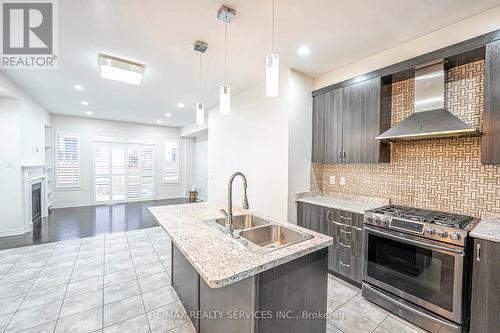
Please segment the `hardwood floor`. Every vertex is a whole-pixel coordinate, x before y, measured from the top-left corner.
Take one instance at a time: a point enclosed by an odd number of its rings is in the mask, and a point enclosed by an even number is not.
[[[0,250],[17,247],[50,242],[94,236],[98,234],[122,232],[131,230],[147,228],[158,226],[147,209],[147,207],[188,203],[188,199],[184,198],[162,200],[124,203],[107,206],[107,205],[65,208],[51,210],[48,218],[44,218],[41,222],[34,226],[33,232],[23,235],[3,237],[0,238]]]

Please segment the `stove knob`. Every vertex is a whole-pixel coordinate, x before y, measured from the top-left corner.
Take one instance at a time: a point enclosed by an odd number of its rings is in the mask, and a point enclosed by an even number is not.
[[[461,239],[462,238],[460,234],[456,233],[451,233],[450,236],[451,239],[455,241],[457,241]]]
[[[431,235],[432,236],[436,234],[436,232],[435,228],[429,227],[425,229],[425,231],[427,235]]]
[[[381,221],[380,217],[376,216],[374,219],[375,223],[378,225],[380,225]]]
[[[448,234],[445,230],[439,230],[437,233],[439,237],[444,238],[445,238],[449,235]]]
[[[366,219],[368,223],[372,223],[373,221],[373,219],[371,215],[368,215]]]
[[[390,222],[389,218],[386,218],[382,219],[382,225],[387,227],[388,225],[389,227]]]

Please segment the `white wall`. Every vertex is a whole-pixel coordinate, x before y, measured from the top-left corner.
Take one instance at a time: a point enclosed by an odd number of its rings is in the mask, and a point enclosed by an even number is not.
[[[197,137],[195,142],[194,173],[194,184],[198,189],[200,199],[205,201],[208,200],[208,137],[205,136],[201,137]]]
[[[23,217],[21,171],[21,116],[19,110],[19,100],[15,99],[0,98],[0,123],[2,127],[0,131],[0,204],[2,215],[0,219],[0,236],[23,233],[24,223]]]
[[[0,136],[0,208],[2,215],[0,222],[0,236],[24,233],[23,202],[21,176],[21,165],[36,165],[45,164],[45,126],[50,124],[50,114],[21,89],[0,72],[0,92],[3,97],[0,101],[0,123],[1,127]]]
[[[183,173],[183,180],[181,184],[177,186],[167,185],[162,184],[161,171],[161,163],[163,155],[164,144],[164,139],[169,138],[180,138],[180,129],[173,127],[145,125],[121,122],[74,117],[56,115],[52,115],[52,124],[54,131],[62,130],[80,133],[82,140],[81,148],[82,160],[82,175],[83,185],[81,189],[73,190],[55,190],[53,193],[53,207],[59,207],[85,205],[89,205],[93,204],[93,139],[96,133],[104,133],[124,137],[153,138],[155,146],[154,152],[155,164],[155,199],[162,199],[182,197],[186,196],[185,192],[186,186],[184,182],[186,170],[184,169],[187,163],[193,163],[185,160],[187,156],[191,156],[192,144],[189,142],[186,149],[186,140],[182,140],[181,149],[181,154],[184,158],[181,160]]]
[[[12,82],[2,73],[0,73],[0,88],[19,100],[19,104],[18,109],[20,114],[21,134],[22,137],[20,150],[21,154],[21,161],[22,165],[36,165],[45,164],[45,125],[50,126],[50,114],[34,100]]]
[[[289,100],[289,130],[288,183],[288,222],[296,223],[297,219],[297,214],[295,200],[295,193],[309,191],[310,187],[310,177],[312,138],[312,97],[311,93],[314,86],[314,79],[297,71],[291,70],[289,83],[290,87]]]
[[[227,184],[232,172],[241,171],[247,176],[249,202],[250,208],[263,214],[279,219],[286,220],[287,215],[288,151],[288,80],[289,70],[280,72],[280,96],[275,98],[265,98],[265,84],[257,85],[231,98],[231,115],[219,115],[218,106],[209,110],[208,153],[208,196],[209,200],[227,201]],[[234,184],[234,204],[241,206],[242,200],[242,185],[239,179]]]
[[[318,77],[315,80],[315,90],[324,87],[390,65],[457,43],[492,31],[500,29],[500,6],[494,8],[423,36],[397,46],[377,54],[335,70]]]

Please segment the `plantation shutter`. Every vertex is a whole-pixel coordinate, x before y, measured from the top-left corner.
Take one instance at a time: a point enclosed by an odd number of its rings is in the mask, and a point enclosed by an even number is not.
[[[80,165],[80,137],[78,134],[64,133],[57,133],[56,138],[56,188],[64,188],[79,187],[81,186]]]
[[[163,182],[166,184],[179,184],[180,180],[180,174],[179,151],[179,140],[167,140],[165,143],[165,148],[163,170],[163,175],[164,177]]]

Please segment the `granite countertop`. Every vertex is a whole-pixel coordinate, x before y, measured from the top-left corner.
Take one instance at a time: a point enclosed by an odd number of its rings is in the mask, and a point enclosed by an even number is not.
[[[332,238],[289,223],[284,223],[270,219],[273,223],[286,224],[289,228],[299,230],[314,236],[310,239],[281,249],[264,254],[259,254],[252,252],[243,245],[204,221],[223,217],[219,210],[227,208],[227,204],[220,202],[203,202],[199,203],[151,207],[149,209],[155,219],[163,228],[176,246],[211,288],[220,288],[293,260],[331,245],[333,242]],[[263,216],[249,210],[233,207],[233,215],[252,214],[263,218]]]
[[[365,211],[389,204],[389,199],[385,199],[361,196],[340,193],[336,193],[325,195],[315,192],[296,193],[296,201],[336,209],[347,211],[359,214],[364,214]]]
[[[485,212],[481,214],[481,219],[470,233],[470,236],[477,238],[491,241],[496,242],[500,242],[500,214],[496,213],[489,213]]]

